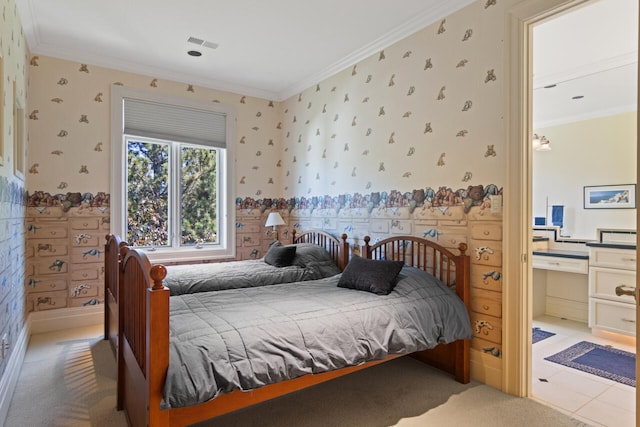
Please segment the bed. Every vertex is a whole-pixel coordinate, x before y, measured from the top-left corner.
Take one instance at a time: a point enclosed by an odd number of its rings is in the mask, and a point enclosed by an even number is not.
[[[118,376],[118,407],[124,409],[131,426],[185,426],[280,396],[408,354],[451,373],[458,382],[469,382],[469,342],[472,335],[468,317],[469,299],[469,258],[464,244],[460,245],[458,255],[426,239],[410,236],[399,236],[371,244],[367,236],[361,258],[354,256],[341,275],[313,281],[173,296],[163,284],[168,269],[161,265],[151,265],[143,251],[121,246],[120,251],[123,300],[121,348]],[[267,369],[267,374],[256,368],[255,388],[244,391],[221,379],[243,370],[239,365],[260,365],[261,358],[236,358],[236,349],[215,351],[207,356],[215,358],[226,353],[234,358],[235,365],[213,374],[213,380],[219,383],[219,390],[213,390],[214,398],[204,397],[202,402],[182,404],[171,400],[165,393],[171,382],[186,375],[179,371],[191,356],[178,352],[176,343],[193,348],[193,342],[210,338],[197,327],[199,323],[228,325],[217,337],[221,340],[236,341],[251,348],[250,335],[259,336],[259,344],[278,355],[265,365],[287,358],[297,361],[293,354],[306,352],[290,344],[297,339],[283,334],[271,323],[286,315],[285,324],[295,318],[295,328],[305,332],[310,327],[311,333],[300,340],[319,343],[308,351],[322,360],[320,368],[301,361],[294,367]],[[372,346],[349,357],[353,352],[327,346],[323,336],[336,331],[340,335],[354,329],[356,341],[369,329],[376,330],[380,340],[413,334],[413,324],[405,324],[399,329],[380,331],[362,322],[362,327],[335,328],[331,320],[354,301],[363,304],[356,309],[375,323],[385,324],[384,312],[396,305],[386,298],[398,298],[419,301],[424,293],[434,292],[447,303],[441,304],[444,312],[454,312],[459,319],[449,332],[441,332],[435,343],[391,344],[383,348]],[[353,265],[368,268],[374,260],[378,261],[374,270],[383,262],[403,261],[393,286],[387,294],[364,292],[341,282],[345,276],[359,277]],[[400,304],[394,313],[405,311],[415,318],[433,317],[418,305],[406,310]],[[194,373],[188,373],[196,390],[204,390],[202,382],[213,381]],[[229,324],[229,316],[240,311],[244,324]],[[427,276],[434,289],[426,292],[423,280]],[[257,300],[259,304],[250,306],[243,302],[243,293],[248,301]],[[268,378],[279,374],[292,377],[290,379]],[[235,333],[246,329],[251,333],[238,337]],[[438,322],[440,328],[448,328],[447,320]],[[317,308],[312,302],[320,300],[325,304]],[[342,352],[352,361],[340,361]],[[178,318],[197,319],[186,324]],[[361,318],[353,318],[353,325],[359,324]],[[215,305],[213,309],[205,308],[212,301]],[[367,312],[366,305],[376,308]],[[350,343],[349,338],[337,341]],[[289,293],[293,299],[284,299]]]
[[[220,290],[243,287],[257,286],[316,279],[336,274],[343,270],[348,261],[349,247],[345,233],[339,239],[321,230],[311,230],[298,234],[293,229],[291,242],[297,247],[294,256],[286,266],[268,264],[265,260],[269,254],[274,254],[275,264],[281,261],[278,257],[278,250],[282,250],[282,256],[287,257],[284,252],[291,247],[275,247],[262,258],[253,260],[175,265],[167,266],[168,273],[164,283],[170,290],[172,295]],[[119,283],[121,283],[121,248],[127,245],[120,237],[110,233],[106,236],[105,255],[105,338],[111,342],[114,355],[118,353],[119,320],[122,316],[121,310]]]

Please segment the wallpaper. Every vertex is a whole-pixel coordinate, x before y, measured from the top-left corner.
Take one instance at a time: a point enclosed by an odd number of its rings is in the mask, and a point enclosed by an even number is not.
[[[119,85],[204,101],[224,103],[235,107],[237,118],[237,168],[241,173],[237,178],[237,182],[247,182],[256,187],[252,194],[259,192],[267,196],[277,196],[279,189],[279,177],[271,166],[276,163],[281,146],[281,132],[276,126],[280,113],[279,104],[272,101],[217,91],[188,84],[167,81],[148,76],[142,76],[110,69],[43,56],[34,55],[30,58],[29,67],[31,72],[29,106],[30,149],[28,159],[28,187],[31,192],[36,191],[65,195],[70,192],[90,193],[109,192],[110,162],[111,147],[110,138],[110,85]],[[247,187],[238,185],[239,192]]]
[[[286,195],[310,195],[345,192],[365,192],[398,189],[404,191],[445,185],[455,191],[474,183],[501,183],[504,179],[504,129],[503,116],[502,27],[490,24],[503,17],[504,10],[494,2],[476,2],[468,7],[383,50],[284,102],[283,108],[284,154],[276,166],[283,170],[283,189]]]
[[[14,0],[0,0],[0,58],[3,66],[0,70],[1,89],[0,98],[0,161],[0,337],[5,337],[8,345],[5,349],[4,357],[0,357],[0,380],[5,372],[9,358],[13,352],[14,345],[23,329],[25,318],[25,292],[24,288],[25,256],[24,218],[25,214],[25,186],[20,173],[16,174],[14,166],[14,104],[16,99],[24,106],[26,99],[26,83],[28,79],[27,61],[28,53]]]
[[[500,184],[503,180],[504,144],[502,116],[504,89],[502,83],[502,26],[489,25],[504,14],[496,2],[476,3],[391,46],[282,103],[235,94],[53,58],[35,55],[28,61],[31,73],[29,107],[30,148],[28,162],[28,188],[54,194],[79,191],[92,193],[108,190],[110,141],[109,136],[109,87],[115,84],[232,105],[237,110],[237,195],[257,198],[331,194],[398,189],[409,191],[424,186],[446,185],[456,191],[475,182]]]

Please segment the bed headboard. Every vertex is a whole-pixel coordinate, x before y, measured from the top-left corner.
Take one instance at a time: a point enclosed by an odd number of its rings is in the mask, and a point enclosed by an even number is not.
[[[369,259],[400,260],[406,264],[426,271],[436,277],[448,286],[453,287],[460,298],[469,306],[470,266],[470,258],[466,253],[468,244],[462,243],[458,246],[459,254],[455,254],[448,249],[432,241],[417,236],[395,236],[379,241],[372,245],[370,244],[371,238],[365,235],[364,239],[365,243],[362,249],[363,256]]]
[[[292,231],[292,243],[311,243],[325,248],[330,254],[342,272],[346,266],[349,258],[349,246],[347,242],[347,234],[342,234],[340,239],[322,230],[309,230],[297,235],[295,228]]]

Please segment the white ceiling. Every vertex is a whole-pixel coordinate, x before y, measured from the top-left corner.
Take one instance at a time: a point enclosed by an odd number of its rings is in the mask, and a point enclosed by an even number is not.
[[[534,128],[587,119],[637,110],[638,14],[638,0],[597,0],[580,7],[572,8],[570,12],[533,27],[533,76],[534,80],[533,113]],[[585,96],[580,99],[571,99],[575,96]],[[544,87],[556,84],[552,89]]]
[[[50,56],[275,100],[283,100],[465,6],[474,0],[404,0],[400,3],[380,0],[270,0],[239,0],[227,1],[203,0],[16,0],[29,48],[32,53]],[[534,32],[534,124],[540,125],[630,108],[636,106],[637,44],[638,0],[597,0],[566,15],[536,26]],[[219,44],[216,49],[198,46],[187,41],[191,37]],[[203,52],[200,58],[189,57],[186,52],[192,48]],[[580,93],[586,97],[578,102],[569,98]],[[551,83],[557,84],[556,89],[539,89]]]
[[[277,100],[285,99],[364,58],[471,3],[474,0],[403,0],[399,2],[376,0],[230,0],[81,0],[16,0],[31,53],[51,56],[209,87]],[[198,58],[188,56],[186,51],[200,47],[187,42],[190,36],[218,44],[218,49],[200,48],[202,56]]]

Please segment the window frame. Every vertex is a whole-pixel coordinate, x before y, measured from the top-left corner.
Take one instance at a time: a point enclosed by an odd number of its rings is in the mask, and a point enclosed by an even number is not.
[[[126,186],[127,156],[127,137],[124,132],[124,100],[128,98],[160,103],[182,107],[189,107],[226,115],[226,148],[217,148],[219,157],[218,170],[218,244],[206,245],[202,247],[160,248],[145,251],[151,262],[174,262],[236,258],[235,203],[235,128],[236,118],[235,109],[231,106],[218,103],[211,103],[137,89],[128,88],[118,85],[111,85],[111,181],[110,216],[110,232],[122,236],[126,241],[127,229],[127,190]],[[179,199],[174,198],[169,208],[178,208]],[[186,145],[196,145],[185,140]]]

